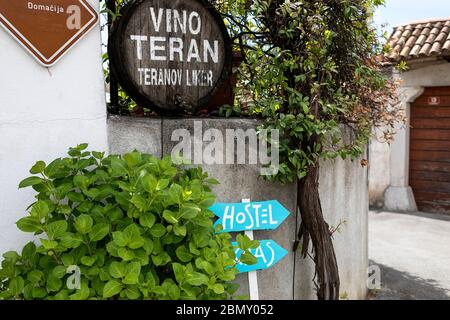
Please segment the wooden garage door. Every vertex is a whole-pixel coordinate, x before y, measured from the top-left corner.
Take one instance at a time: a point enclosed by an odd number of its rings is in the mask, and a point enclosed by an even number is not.
[[[411,126],[410,153],[410,184],[414,192],[415,198],[420,211],[435,212],[450,214],[450,87],[441,87],[439,88],[427,88],[422,96],[417,99],[411,106]]]

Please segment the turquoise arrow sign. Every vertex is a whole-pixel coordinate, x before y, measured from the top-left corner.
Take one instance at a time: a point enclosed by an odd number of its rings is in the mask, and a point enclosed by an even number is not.
[[[276,200],[270,200],[272,201],[241,203],[216,203],[209,208],[219,218],[213,227],[221,224],[223,228],[222,232],[235,232],[255,230],[272,230],[277,228],[289,215],[289,211],[285,208]]]
[[[278,245],[275,241],[271,240],[259,240],[261,246],[256,249],[250,249],[250,251],[259,261],[254,265],[247,265],[242,263],[238,263],[237,270],[241,273],[249,272],[259,270],[267,269],[271,267],[277,263],[286,256],[288,252],[283,248]],[[242,249],[236,249],[236,257],[239,258],[242,253]],[[237,242],[232,244],[237,246]]]

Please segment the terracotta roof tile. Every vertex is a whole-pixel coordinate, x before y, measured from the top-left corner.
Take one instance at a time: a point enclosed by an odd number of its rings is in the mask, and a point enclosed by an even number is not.
[[[411,35],[413,30],[409,29],[407,29],[403,32],[402,37],[403,37],[407,39]]]
[[[424,27],[421,33],[421,35],[425,35],[426,36],[430,34],[431,28],[427,26],[425,26],[425,29]]]
[[[410,48],[414,47],[415,43],[416,45],[417,37],[413,36],[410,36],[405,45],[405,47],[409,47]]]
[[[417,38],[421,33],[422,29],[421,27],[419,28],[419,27],[417,28],[413,31],[412,36],[416,36]]]
[[[426,35],[420,35],[415,44],[416,44],[420,46],[424,45],[426,41],[427,37]]]
[[[439,42],[435,42],[432,46],[429,53],[431,55],[436,55],[440,53],[441,51],[442,53],[442,47],[440,43]]]
[[[406,46],[405,46],[401,52],[400,55],[402,57],[408,57],[410,52],[410,48]]]
[[[431,48],[431,44],[429,43],[425,43],[422,47],[419,53],[419,55],[424,57],[429,56],[429,52]],[[405,58],[409,58],[406,56],[402,57]]]
[[[449,40],[445,42],[443,46],[443,49],[449,51],[450,49],[450,40]]]
[[[432,33],[427,37],[426,42],[426,43],[433,44],[437,36],[437,34],[433,33]]]
[[[442,24],[441,27],[437,28],[439,27],[434,27],[431,31],[430,33],[433,35],[438,35],[442,29]]]
[[[450,54],[450,19],[439,20],[411,23],[411,24],[399,26],[395,28],[388,42],[391,51],[388,56],[392,61],[398,61],[402,59],[406,60],[421,57],[441,56]]]
[[[435,41],[441,43],[445,41],[450,31],[450,28],[448,27],[444,27],[437,37]]]

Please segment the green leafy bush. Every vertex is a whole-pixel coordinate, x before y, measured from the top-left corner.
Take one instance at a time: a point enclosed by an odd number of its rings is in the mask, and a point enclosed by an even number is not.
[[[227,233],[215,234],[213,228],[213,213],[207,209],[216,201],[209,185],[218,183],[199,168],[182,170],[172,164],[170,158],[160,159],[136,151],[122,156],[111,156],[105,157],[104,153],[86,151],[87,145],[83,144],[69,150],[69,157],[56,160],[47,165],[40,160],[29,171],[34,175],[20,182],[20,188],[31,187],[37,192],[37,201],[29,207],[29,215],[16,223],[20,230],[40,235],[40,245],[29,242],[20,253],[14,252],[5,252],[0,271],[0,299],[230,299],[239,286],[230,282],[235,279],[237,261],[234,248]],[[240,259],[247,264],[255,263],[256,259],[247,249],[259,246],[257,241],[244,241],[239,235],[241,248],[244,252]]]

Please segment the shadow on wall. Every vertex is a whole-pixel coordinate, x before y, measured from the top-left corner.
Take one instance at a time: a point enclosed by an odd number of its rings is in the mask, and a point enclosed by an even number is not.
[[[381,271],[381,290],[375,292],[371,292],[369,299],[374,300],[450,300],[450,291],[444,288],[440,287],[438,282],[432,279],[425,279],[377,263],[371,260],[369,265],[376,265],[380,267]]]

